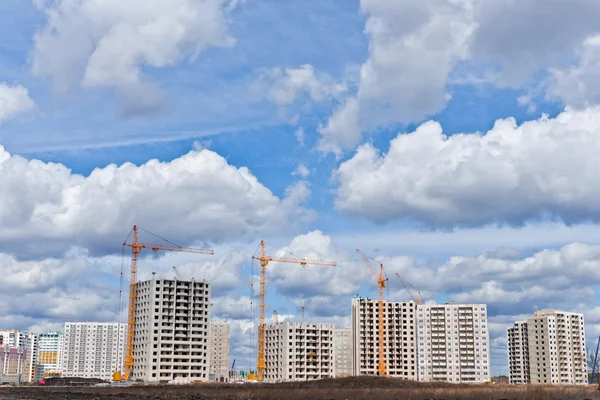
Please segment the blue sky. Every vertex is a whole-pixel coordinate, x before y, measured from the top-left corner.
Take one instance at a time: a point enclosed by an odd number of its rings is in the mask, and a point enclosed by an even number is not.
[[[307,302],[307,316],[341,326],[349,324],[350,300],[356,292],[373,297],[377,293],[368,271],[354,256],[355,247],[383,261],[390,277],[399,272],[430,300],[483,302],[489,304],[493,374],[506,373],[504,333],[507,325],[539,308],[562,308],[586,313],[589,339],[600,333],[600,312],[595,305],[600,277],[593,269],[600,261],[596,150],[600,150],[597,74],[600,67],[600,27],[589,17],[600,13],[594,2],[576,0],[568,10],[558,3],[542,10],[538,0],[490,4],[476,0],[453,3],[448,0],[395,2],[390,0],[284,2],[271,0],[185,0],[132,3],[55,0],[4,0],[0,5],[0,38],[0,48],[0,266],[27,300],[0,318],[0,327],[39,330],[58,327],[69,319],[115,320],[115,299],[95,279],[116,291],[121,262],[121,241],[134,223],[184,244],[214,246],[218,254],[212,262],[173,254],[141,261],[167,275],[176,263],[186,273],[207,278],[214,286],[214,317],[232,322],[236,356],[246,358],[252,348],[241,344],[249,327],[248,310],[240,311],[241,304],[249,305],[250,257],[261,238],[302,256],[338,260],[337,270],[270,270],[268,315],[273,308],[289,318],[298,318],[298,303]],[[448,272],[462,267],[474,271],[456,283]],[[390,289],[390,299],[407,299],[398,281]],[[554,36],[547,38],[548,21],[559,21],[566,11],[573,19],[553,24]],[[313,303],[298,297],[311,284]],[[499,32],[494,14],[507,18]],[[56,302],[56,307],[35,308],[42,301]],[[66,312],[58,303],[78,304]]]

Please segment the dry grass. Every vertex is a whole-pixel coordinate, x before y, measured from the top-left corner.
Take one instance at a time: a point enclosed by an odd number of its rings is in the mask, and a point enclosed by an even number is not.
[[[373,377],[360,377],[296,383],[228,385],[206,384],[175,386],[100,387],[78,388],[30,388],[0,389],[0,399],[5,400],[164,400],[319,400],[348,400],[352,399],[367,400],[423,400],[427,399],[460,400],[499,400],[503,399],[526,400],[569,400],[600,399],[600,394],[595,387],[537,386],[485,385],[464,385],[421,383]]]

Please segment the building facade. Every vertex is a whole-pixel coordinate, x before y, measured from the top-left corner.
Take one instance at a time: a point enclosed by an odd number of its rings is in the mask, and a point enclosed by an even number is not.
[[[44,378],[54,376],[62,376],[62,355],[63,337],[62,333],[54,331],[48,331],[47,333],[43,333],[38,336],[37,374],[37,379],[38,381]]]
[[[279,324],[267,325],[265,329],[265,358],[266,366],[263,380],[271,382],[312,380],[333,377],[334,371],[333,348],[333,340],[334,324],[315,324],[284,322]]]
[[[8,383],[19,384],[27,381],[28,371],[28,354],[25,347],[17,347],[5,345],[0,346],[0,384]]]
[[[64,330],[62,356],[61,360],[63,376],[70,377],[96,378],[111,381],[113,372],[122,370],[123,366],[126,342],[127,324],[90,322],[65,322]]]
[[[490,381],[489,334],[487,320],[487,309],[485,304],[443,304],[437,305],[423,304],[417,306],[418,370],[418,381],[444,381],[456,383],[481,383]]]
[[[523,338],[526,342],[528,362],[524,369],[527,373],[520,383],[515,371],[515,379],[511,378],[511,383],[554,384],[567,385],[582,385],[587,384],[587,373],[584,320],[583,314],[552,310],[540,310],[520,324],[526,330],[526,334]],[[509,349],[509,366],[517,365],[523,358],[523,349],[516,346],[510,346],[511,336],[515,331],[508,330]]]
[[[417,380],[417,357],[416,325],[415,321],[416,307],[415,302],[386,302],[384,314],[385,360],[388,376],[393,377],[412,380]],[[352,348],[354,349],[352,375],[378,375],[379,349],[378,333],[379,326],[378,301],[366,298],[353,298],[352,303]]]
[[[527,321],[516,321],[513,326],[507,329],[507,343],[509,359],[509,383],[514,384],[526,384],[530,382],[528,336]]]
[[[16,349],[24,349],[26,356],[25,364],[22,368],[23,372],[21,379],[22,382],[32,382],[36,379],[37,367],[37,352],[38,340],[37,335],[31,332],[25,332],[17,330],[5,330],[0,332],[0,337],[2,337],[2,342],[4,346]]]
[[[334,329],[333,338],[333,347],[334,369],[334,377],[345,377],[352,376],[353,372],[352,368],[353,364],[352,333],[352,328],[350,327],[340,329]]]
[[[178,382],[185,383],[197,381],[209,381],[209,337],[210,291],[208,283],[204,281],[191,281],[160,279],[153,279],[137,283],[134,346],[134,363],[132,379],[139,379],[149,382]]]
[[[214,380],[221,381],[228,379],[229,363],[230,330],[229,323],[219,322],[210,322],[210,371],[209,373]]]

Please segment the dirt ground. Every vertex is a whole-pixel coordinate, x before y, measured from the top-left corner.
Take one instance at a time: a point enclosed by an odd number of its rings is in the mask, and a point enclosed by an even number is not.
[[[423,400],[427,399],[448,400],[500,400],[504,399],[553,400],[569,400],[600,399],[600,391],[595,387],[517,386],[499,385],[465,385],[421,383],[374,377],[333,379],[311,382],[274,384],[238,384],[234,385],[214,384],[205,384],[166,386],[94,387],[36,387],[0,388],[0,400],[230,400],[347,400],[354,399],[377,400]]]

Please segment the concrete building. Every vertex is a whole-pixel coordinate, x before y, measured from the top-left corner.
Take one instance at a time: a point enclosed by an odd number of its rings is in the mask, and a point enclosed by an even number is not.
[[[552,310],[542,310],[536,312],[534,316],[527,318],[525,322],[516,323],[526,328],[526,337],[522,335],[527,344],[528,366],[523,369],[530,374],[523,373],[522,383],[542,384],[581,385],[587,384],[586,352],[583,314]],[[512,332],[509,328],[509,363],[511,367],[523,359],[523,349],[516,346],[510,346],[511,339],[514,339],[514,326]],[[511,383],[518,383],[516,377],[514,382],[511,375]]]
[[[8,383],[15,384],[27,382],[28,370],[28,356],[26,348],[22,346],[18,347],[4,345],[0,347],[0,384]]]
[[[38,336],[37,372],[37,379],[38,381],[46,377],[55,376],[62,376],[62,358],[63,334],[55,331],[48,331],[47,333],[43,333]]]
[[[514,384],[525,384],[530,383],[528,336],[527,321],[516,321],[513,326],[507,329],[507,340],[509,360],[509,383]]]
[[[353,355],[352,340],[352,328],[350,327],[340,329],[334,329],[333,338],[333,347],[334,369],[334,377],[343,377],[352,376]]]
[[[210,322],[210,368],[209,373],[211,378],[217,381],[224,381],[228,379],[229,365],[230,328],[229,324],[222,322]]]
[[[444,381],[458,383],[482,383],[490,380],[489,335],[487,320],[487,309],[485,304],[443,304],[437,305],[423,304],[417,306],[418,367],[418,381]]]
[[[132,378],[152,382],[168,383],[172,381],[184,383],[196,381],[209,381],[209,331],[210,289],[206,281],[190,281],[159,279],[153,279],[137,283],[136,313],[135,318],[134,363]]]
[[[96,378],[111,381],[113,372],[122,370],[125,352],[127,324],[90,322],[65,322],[64,330],[62,356],[62,366],[63,376],[70,377]]]
[[[319,379],[333,377],[334,370],[333,353],[333,340],[334,324],[313,324],[284,322],[279,324],[267,325],[265,329],[265,355],[266,367],[263,379],[270,382],[289,381],[299,381]]]
[[[388,376],[405,379],[417,380],[417,349],[415,316],[416,312],[416,306],[414,302],[386,302],[384,315],[385,355],[385,361],[387,368]],[[378,300],[355,298],[352,301],[352,346],[354,350],[352,375],[378,375],[378,333],[379,329],[378,306]]]
[[[23,382],[32,382],[36,379],[37,363],[37,350],[38,342],[37,335],[31,332],[25,332],[17,330],[5,330],[0,332],[0,337],[2,337],[2,342],[4,346],[9,346],[7,347],[17,349],[24,348],[26,356],[25,365],[23,368],[24,373],[20,380]]]

